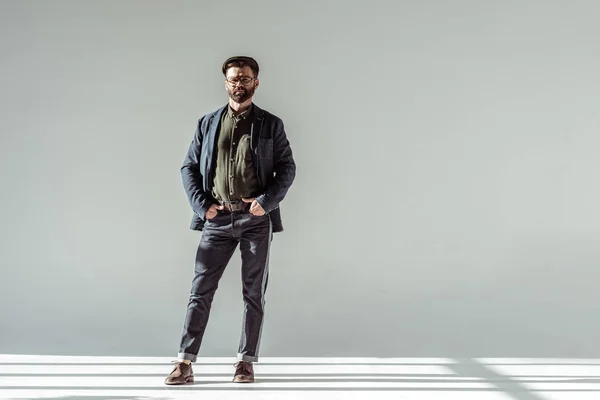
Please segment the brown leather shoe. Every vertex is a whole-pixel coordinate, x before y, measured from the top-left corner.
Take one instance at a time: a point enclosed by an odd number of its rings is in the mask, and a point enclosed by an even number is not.
[[[249,383],[254,382],[254,374],[253,367],[252,363],[244,361],[240,361],[235,364],[236,370],[234,377],[233,382],[238,383]]]
[[[164,383],[167,385],[178,385],[190,383],[193,383],[194,381],[192,365],[187,363],[174,361],[175,366],[172,372],[167,377]]]

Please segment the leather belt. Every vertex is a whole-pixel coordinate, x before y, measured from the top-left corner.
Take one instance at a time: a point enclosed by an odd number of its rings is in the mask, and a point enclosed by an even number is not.
[[[246,211],[250,208],[250,203],[248,203],[241,201],[234,201],[232,202],[222,202],[221,205],[223,205],[225,211],[234,212]]]

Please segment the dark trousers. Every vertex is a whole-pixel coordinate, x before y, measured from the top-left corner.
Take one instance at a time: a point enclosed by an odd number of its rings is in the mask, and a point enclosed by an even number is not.
[[[272,237],[272,226],[269,215],[255,216],[246,211],[240,212],[220,211],[217,216],[206,222],[197,251],[194,277],[182,334],[178,358],[195,362],[197,357],[208,320],[212,302],[220,279],[239,242],[242,261],[242,280],[244,307],[242,329],[237,358],[242,361],[257,362],[264,316],[265,294],[267,286],[270,244]]]

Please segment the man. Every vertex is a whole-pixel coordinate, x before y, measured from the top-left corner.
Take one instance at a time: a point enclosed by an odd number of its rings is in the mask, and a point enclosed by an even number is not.
[[[253,362],[257,362],[264,316],[265,294],[268,278],[269,253],[273,232],[281,232],[283,228],[279,205],[294,181],[296,170],[291,148],[281,119],[255,105],[252,98],[259,85],[259,66],[252,57],[239,56],[227,59],[222,67],[229,104],[212,113],[207,114],[200,119],[181,170],[183,183],[190,205],[194,212],[191,229],[202,231],[196,256],[195,271],[177,359],[173,370],[164,381],[168,386],[193,382],[192,363],[196,361],[209,316],[212,301],[220,279],[238,244],[241,252],[244,309],[242,330],[233,382],[254,382]]]

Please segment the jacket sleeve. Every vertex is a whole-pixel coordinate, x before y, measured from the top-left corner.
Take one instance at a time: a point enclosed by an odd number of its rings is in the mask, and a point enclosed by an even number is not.
[[[296,172],[296,167],[291,148],[285,132],[284,123],[279,119],[276,124],[275,131],[273,135],[273,166],[274,176],[268,183],[265,192],[256,199],[263,209],[268,213],[277,208],[286,195],[295,178]]]
[[[204,180],[200,170],[201,151],[204,133],[206,130],[206,116],[199,120],[192,142],[191,142],[183,164],[181,168],[182,181],[189,202],[193,211],[204,221],[206,212],[214,202],[212,195],[203,184]]]

